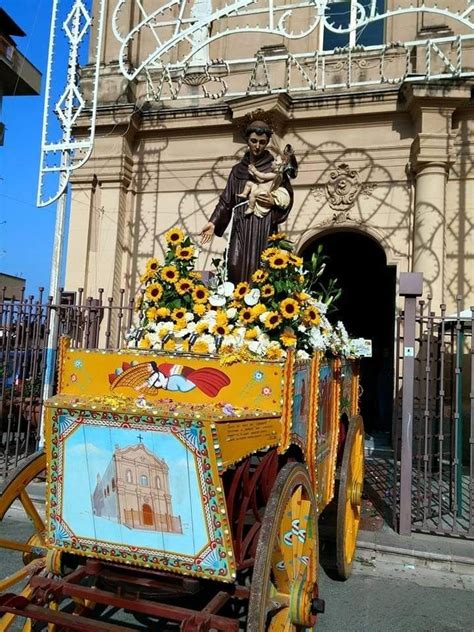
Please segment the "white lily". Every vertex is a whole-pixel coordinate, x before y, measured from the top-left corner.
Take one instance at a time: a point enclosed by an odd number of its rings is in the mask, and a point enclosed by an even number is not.
[[[253,288],[245,295],[244,300],[245,304],[249,306],[253,306],[257,304],[259,302],[260,298],[260,290],[257,288]]]

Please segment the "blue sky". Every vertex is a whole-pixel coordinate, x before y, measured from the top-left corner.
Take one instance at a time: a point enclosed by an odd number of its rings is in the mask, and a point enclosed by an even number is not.
[[[43,74],[42,93],[34,97],[4,97],[1,120],[6,124],[5,144],[0,150],[0,272],[26,277],[28,293],[36,293],[37,286],[44,286],[48,291],[56,206],[55,204],[42,208],[36,208],[36,194],[40,153],[44,90],[52,0],[0,0],[0,5],[26,33],[26,37],[15,38],[19,49]]]

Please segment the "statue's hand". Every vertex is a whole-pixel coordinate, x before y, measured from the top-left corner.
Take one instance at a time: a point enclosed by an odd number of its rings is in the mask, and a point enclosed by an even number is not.
[[[203,228],[201,231],[200,235],[201,239],[201,243],[202,245],[206,244],[210,242],[214,235],[215,230],[215,226],[212,222],[208,222]]]
[[[255,165],[251,164],[249,164],[248,169],[249,174],[254,177],[256,176],[257,169],[256,169]]]
[[[273,207],[275,203],[273,198],[271,194],[267,193],[261,193],[257,195],[256,200],[262,207],[267,208]]]

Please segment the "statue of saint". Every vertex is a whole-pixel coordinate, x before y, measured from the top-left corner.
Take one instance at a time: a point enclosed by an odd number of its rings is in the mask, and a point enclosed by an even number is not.
[[[201,232],[201,244],[209,243],[214,235],[222,236],[231,220],[233,220],[228,248],[227,259],[228,280],[236,284],[242,281],[250,281],[254,271],[258,268],[262,251],[267,247],[268,236],[278,231],[278,225],[286,220],[293,205],[293,192],[289,177],[283,178],[277,189],[255,195],[255,201],[260,209],[268,209],[268,212],[248,212],[249,204],[247,200],[242,201],[240,197],[248,192],[248,182],[253,179],[252,172],[269,173],[274,178],[274,157],[267,149],[273,132],[265,121],[255,120],[247,128],[245,133],[248,149],[241,161],[232,168],[226,186],[210,219]],[[291,175],[296,176],[296,161],[293,156],[294,170]]]

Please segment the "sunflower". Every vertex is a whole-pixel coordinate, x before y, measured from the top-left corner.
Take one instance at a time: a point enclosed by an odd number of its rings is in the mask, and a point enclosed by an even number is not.
[[[176,283],[179,278],[179,275],[178,271],[175,266],[167,266],[162,269],[161,274],[161,278],[169,283]]]
[[[280,335],[280,340],[282,344],[286,347],[295,347],[297,342],[297,338],[295,332],[290,328],[286,328],[284,332]]]
[[[166,351],[171,352],[175,351],[176,347],[176,341],[172,338],[166,341],[166,342],[163,346],[163,350]]]
[[[263,304],[261,303],[257,303],[256,305],[251,308],[255,318],[257,318],[262,314],[267,311],[268,308]]]
[[[186,279],[180,279],[175,283],[175,287],[178,294],[183,295],[189,292],[194,288],[193,284],[190,280]]]
[[[169,230],[165,233],[165,238],[167,242],[170,246],[176,246],[182,243],[184,238],[184,234],[182,230],[178,227],[174,227]]]
[[[267,284],[261,287],[261,294],[262,298],[269,298],[275,295],[275,291],[274,287],[270,284]]]
[[[253,327],[253,328],[246,330],[244,336],[246,340],[253,340],[257,338],[259,334],[259,330],[257,327]]]
[[[215,324],[224,326],[228,325],[228,318],[226,314],[223,310],[218,310],[216,313]]]
[[[183,329],[187,326],[187,322],[185,318],[182,318],[175,321],[174,331],[177,332],[181,331]]]
[[[268,277],[268,273],[264,270],[262,269],[258,269],[253,273],[252,278],[252,280],[256,283],[264,283]]]
[[[151,307],[146,310],[146,317],[149,321],[153,321],[157,319],[158,315],[158,308],[154,307]]]
[[[198,271],[192,271],[189,273],[189,277],[194,279],[201,280],[202,280],[202,273]]]
[[[151,258],[147,261],[146,266],[146,271],[151,273],[155,273],[159,270],[160,265],[159,261],[155,258]]]
[[[208,289],[203,285],[195,285],[192,291],[192,297],[194,302],[197,303],[204,303],[208,300],[209,293]]]
[[[279,313],[275,311],[273,311],[268,313],[264,321],[264,326],[268,329],[273,329],[277,327],[282,321],[282,319]]]
[[[268,261],[271,268],[276,269],[282,269],[287,267],[289,260],[289,255],[284,251],[280,250],[273,255],[269,257]]]
[[[151,343],[149,339],[145,337],[140,340],[138,344],[138,348],[143,349],[150,349],[151,347]]]
[[[299,305],[297,301],[291,298],[287,298],[280,302],[279,308],[281,313],[284,318],[289,319],[293,318],[298,315],[299,311]]]
[[[151,283],[147,288],[145,294],[146,299],[152,301],[159,301],[163,294],[163,288],[161,284],[157,283]]]
[[[205,305],[201,303],[198,303],[193,306],[193,311],[197,316],[201,317],[206,313],[207,309],[206,305]]]
[[[157,309],[157,316],[162,319],[169,317],[170,313],[171,313],[168,307],[160,307],[158,308]]]
[[[189,341],[190,340],[183,340],[180,345],[181,349],[179,349],[183,352],[187,352],[190,350]]]
[[[171,314],[171,318],[176,322],[177,322],[185,318],[186,312],[187,311],[183,308],[175,308]]]
[[[146,270],[140,277],[140,283],[144,284],[146,283],[154,277],[154,273],[148,270]]]
[[[296,299],[300,302],[304,302],[308,300],[311,296],[306,292],[302,291],[295,294]]]
[[[250,288],[249,289],[249,284],[246,282],[240,282],[236,287],[233,293],[233,298],[238,300],[243,298],[246,295]]]
[[[281,233],[276,233],[269,236],[268,238],[268,242],[273,242],[283,240],[287,240],[288,238],[287,234],[283,232],[279,232]]]
[[[253,312],[252,308],[247,307],[243,309],[242,309],[239,314],[239,319],[242,323],[246,324],[247,323],[251,323],[255,320],[255,316]]]
[[[207,322],[203,321],[199,321],[196,325],[195,329],[195,333],[199,335],[207,331],[209,326],[209,325]]]
[[[241,304],[240,302],[236,300],[233,300],[228,303],[227,307],[230,308],[240,309],[241,308]]]
[[[303,260],[301,257],[297,256],[292,253],[290,253],[289,258],[289,263],[297,267],[301,267],[303,264]]]
[[[176,256],[178,259],[187,261],[191,259],[194,255],[194,248],[191,246],[178,246],[176,250]]]
[[[304,312],[303,317],[303,321],[311,324],[316,326],[320,324],[321,318],[319,311],[315,306],[309,306]]]
[[[264,250],[261,255],[261,260],[266,261],[272,256],[279,252],[278,248],[272,247]]]
[[[212,329],[212,333],[215,335],[220,336],[224,336],[228,334],[230,330],[228,325],[226,324],[218,324],[216,323]]]
[[[207,342],[203,340],[197,340],[192,347],[192,351],[196,353],[199,353],[204,354],[209,352],[209,346]]]
[[[266,357],[271,360],[280,360],[283,356],[283,352],[279,347],[275,345],[276,346],[269,346],[266,352]]]

